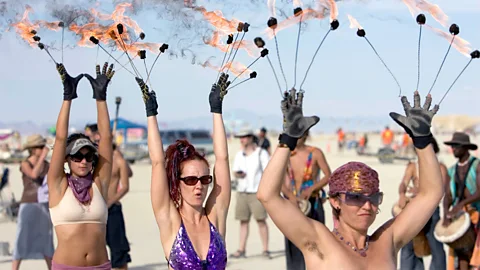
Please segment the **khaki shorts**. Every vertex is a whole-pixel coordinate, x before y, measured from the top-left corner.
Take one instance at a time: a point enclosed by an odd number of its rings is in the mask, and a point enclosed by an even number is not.
[[[256,196],[256,193],[237,193],[237,199],[235,211],[235,216],[236,220],[245,221],[249,221],[252,214],[255,220],[260,221],[266,220],[267,216],[267,212]]]

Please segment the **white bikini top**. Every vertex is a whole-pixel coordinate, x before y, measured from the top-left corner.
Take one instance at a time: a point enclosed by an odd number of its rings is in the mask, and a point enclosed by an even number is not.
[[[65,224],[95,223],[106,224],[107,222],[108,211],[106,203],[96,184],[92,183],[93,191],[93,195],[89,204],[85,205],[79,202],[74,195],[73,192],[69,186],[60,202],[54,207],[50,209],[50,214],[53,226]]]

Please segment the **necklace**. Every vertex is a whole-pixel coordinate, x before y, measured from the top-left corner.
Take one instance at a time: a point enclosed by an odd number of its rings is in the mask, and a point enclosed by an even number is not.
[[[369,245],[369,237],[367,234],[365,248],[359,249],[352,245],[349,241],[345,241],[344,237],[340,234],[336,228],[334,228],[333,233],[342,241],[350,247],[351,247],[352,250],[358,253],[363,257],[366,257],[367,255],[366,253],[368,249]]]
[[[458,162],[458,166],[462,167],[468,164],[470,160],[468,158],[466,161],[462,162]]]

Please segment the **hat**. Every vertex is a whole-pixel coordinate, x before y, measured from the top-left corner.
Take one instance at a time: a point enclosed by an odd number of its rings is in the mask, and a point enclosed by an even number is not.
[[[89,148],[95,152],[97,152],[97,148],[95,146],[89,139],[84,138],[80,138],[76,140],[67,145],[66,151],[66,155],[73,155],[77,153],[78,151],[84,147],[88,147]]]
[[[266,133],[267,131],[268,130],[264,127],[263,127],[259,130],[262,132]]]
[[[477,145],[470,142],[470,139],[468,134],[461,132],[455,132],[453,135],[452,139],[449,141],[444,142],[445,145],[450,145],[448,146],[457,145],[463,146],[471,150],[477,150]]]
[[[234,136],[237,138],[238,138],[250,136],[254,136],[254,134],[253,130],[249,129],[243,129]]]
[[[23,145],[22,149],[25,150],[31,148],[43,146],[47,145],[46,144],[46,139],[40,135],[38,134],[34,134],[36,135],[31,135],[27,137],[27,140],[25,144]]]
[[[329,184],[329,195],[331,196],[335,195],[339,193],[346,192],[364,193],[373,194],[379,192],[379,179],[378,174],[375,170],[363,163],[359,162],[349,162],[340,167],[333,172],[330,177],[328,182]]]

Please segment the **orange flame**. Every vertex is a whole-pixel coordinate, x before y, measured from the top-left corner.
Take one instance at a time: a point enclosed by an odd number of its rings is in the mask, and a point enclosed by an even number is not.
[[[267,4],[270,14],[271,17],[276,17],[276,1],[274,0],[267,0]]]
[[[300,21],[304,22],[311,19],[323,19],[325,18],[325,14],[326,8],[323,8],[323,10],[316,10],[309,8],[303,10],[303,12],[301,16],[297,16],[293,15],[289,17],[281,22],[278,23],[276,29],[274,30],[268,27],[263,31],[263,34],[266,34],[269,39],[272,39],[279,32],[300,22]]]
[[[456,37],[455,35],[454,43],[453,41],[452,46],[462,54],[468,57],[470,57],[471,47],[469,46],[470,44],[469,42],[461,38],[457,35]],[[451,42],[453,35],[449,33],[443,31],[439,29],[433,27],[429,25],[425,24],[426,27],[434,32],[438,35],[444,38],[448,41]]]
[[[216,31],[222,32],[228,35],[228,34],[237,32],[237,28],[240,21],[236,19],[228,20],[224,18],[222,12],[218,10],[214,11],[208,11],[203,7],[196,7],[195,10],[201,12],[206,20],[213,26],[216,28]]]
[[[301,0],[293,0],[293,7],[295,8],[304,6],[303,5],[302,3]]]
[[[92,15],[98,20],[103,21],[113,21],[113,23],[109,25],[103,25],[95,21],[82,25],[71,24],[69,29],[81,37],[78,46],[89,47],[97,46],[90,41],[90,37],[93,36],[99,40],[102,44],[110,44],[113,42],[119,50],[125,50],[130,53],[136,54],[140,50],[148,50],[157,55],[162,44],[156,43],[152,43],[136,42],[132,44],[132,38],[128,33],[128,28],[132,29],[138,35],[143,32],[137,22],[125,15],[126,9],[132,9],[132,4],[128,3],[121,3],[116,6],[112,14],[103,14],[92,8],[91,11]],[[120,36],[117,29],[117,24],[122,24],[124,27],[124,33]]]
[[[61,27],[58,26],[59,22],[50,22],[39,20],[32,22],[29,19],[29,13],[34,13],[33,9],[28,5],[26,5],[26,8],[20,21],[11,24],[10,26],[14,28],[17,33],[26,41],[28,42],[30,46],[35,47],[38,45],[32,38],[36,35],[32,30],[38,31],[41,28],[46,28],[50,30],[58,31]]]
[[[438,22],[443,26],[445,27],[447,25],[449,17],[442,11],[438,5],[436,5],[432,4],[425,0],[402,0],[409,10],[412,16],[414,16],[421,11],[423,11],[427,12]]]
[[[249,56],[254,57],[258,57],[258,48],[253,41],[242,40],[242,41],[238,40],[229,45],[221,43],[221,39],[225,36],[218,32],[215,32],[210,40],[204,40],[204,43],[211,46],[219,49],[223,52],[227,52],[228,48],[233,49],[239,48],[240,49],[245,49]]]
[[[317,10],[321,10],[323,8],[320,3],[320,2],[324,2],[325,5],[329,7],[330,13],[330,20],[332,21],[338,18],[338,9],[335,0],[319,0],[321,1],[317,2]]]
[[[355,18],[349,14],[347,14],[347,16],[350,22],[350,26],[349,27],[353,29],[357,28],[358,29],[363,29],[363,28]]]
[[[231,73],[236,76],[237,76],[243,72],[243,74],[239,77],[244,77],[249,76],[249,74],[253,71],[249,69],[245,70],[246,66],[242,64],[237,62],[233,62],[233,64],[231,61],[227,63],[222,67],[214,66],[216,65],[211,64],[209,60],[208,60],[203,63],[198,64],[205,68],[206,67],[211,68],[217,71],[224,69],[224,72],[229,66],[230,73]]]

